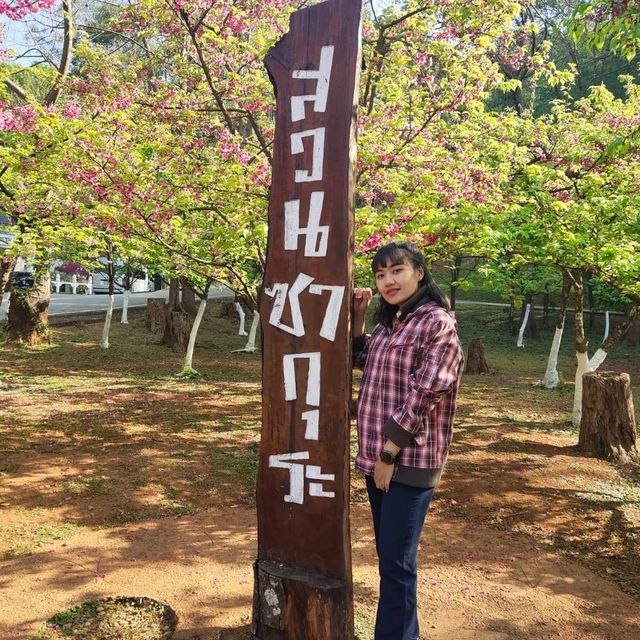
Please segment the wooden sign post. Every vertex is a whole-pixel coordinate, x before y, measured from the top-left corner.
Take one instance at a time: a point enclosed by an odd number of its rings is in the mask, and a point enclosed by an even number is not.
[[[265,61],[277,94],[273,176],[270,199],[267,265],[260,307],[263,333],[263,419],[258,488],[258,557],[255,567],[253,634],[257,639],[346,640],[353,638],[353,616],[349,514],[349,402],[351,390],[350,302],[352,291],[352,270],[356,111],[360,60],[361,0],[330,0],[292,14],[289,33],[268,53]]]

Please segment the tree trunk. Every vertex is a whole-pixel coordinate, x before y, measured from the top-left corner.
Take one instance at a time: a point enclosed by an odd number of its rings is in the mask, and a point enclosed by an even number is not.
[[[579,427],[581,420],[582,398],[583,374],[589,371],[588,343],[584,329],[584,288],[581,270],[575,269],[571,271],[575,295],[575,337],[577,368],[575,377],[574,398],[572,417],[572,422],[575,427]]]
[[[180,279],[172,278],[170,282],[168,302],[165,307],[165,313],[164,334],[161,342],[173,348],[176,346],[176,341],[177,341],[173,325],[173,314],[180,311],[179,295],[180,291]]]
[[[0,300],[5,292],[6,292],[8,283],[18,258],[11,256],[3,256],[0,260]]]
[[[248,339],[246,344],[244,348],[232,351],[234,353],[245,352],[250,353],[254,353],[257,349],[256,345],[256,341],[257,331],[259,324],[260,316],[258,311],[254,309],[252,324],[250,330]]]
[[[147,325],[153,333],[164,333],[166,320],[166,301],[162,298],[149,298],[147,301],[147,306],[146,315]]]
[[[0,258],[0,323],[6,320],[8,305],[8,298],[5,306],[4,297],[10,278],[15,266],[17,259],[12,256],[4,256]]]
[[[488,365],[485,356],[484,346],[480,338],[473,338],[469,344],[468,355],[465,367],[465,373],[472,375],[478,375],[490,373]]]
[[[48,310],[50,299],[50,274],[47,268],[34,274],[35,280],[32,289],[26,289],[13,288],[11,292],[10,305],[8,315],[7,338],[9,342],[18,342],[30,345],[36,345],[49,341]]]
[[[634,303],[627,311],[621,323],[617,325],[612,333],[603,342],[589,362],[589,370],[594,371],[598,369],[604,361],[609,353],[618,343],[622,341],[625,336],[640,314],[640,303]]]
[[[640,322],[637,316],[632,325],[632,329],[628,332],[626,341],[630,346],[637,347],[640,343]]]
[[[515,299],[513,294],[509,294],[509,318],[511,333],[513,335],[517,335],[518,329],[514,322],[515,316]]]
[[[108,305],[105,317],[105,321],[103,327],[103,331],[100,345],[102,349],[109,349],[109,335],[113,312],[115,297],[115,289],[116,267],[112,250],[106,252],[107,260],[108,288]]]
[[[528,324],[531,313],[531,304],[532,303],[528,302],[525,307],[523,304],[523,313],[521,321],[521,324],[518,336],[517,345],[518,348],[524,348],[524,337],[526,328]]]
[[[185,279],[181,279],[181,293],[180,304],[181,310],[186,312],[188,312],[194,319],[198,311],[198,306],[196,302],[196,294],[194,290]]]
[[[623,463],[639,459],[636,447],[636,427],[630,378],[626,373],[607,372],[585,373],[583,380],[584,385],[579,440],[579,449],[585,453],[608,459],[612,458],[618,462]]]
[[[192,366],[193,356],[198,331],[202,321],[207,302],[207,298],[205,297],[200,300],[197,313],[191,328],[183,369],[181,375],[186,376],[193,375],[197,375],[197,371],[194,370]]]
[[[110,328],[113,314],[114,302],[114,294],[109,294],[108,299],[108,304],[106,312],[101,341],[100,345],[102,349],[108,349],[110,345],[109,344],[109,340]]]
[[[594,322],[595,318],[594,307],[594,302],[593,289],[590,278],[587,278],[585,284],[585,288],[587,296],[587,302],[589,310],[589,315],[588,326],[590,330],[593,329]]]
[[[189,313],[181,311],[175,311],[171,313],[172,319],[172,325],[174,341],[173,349],[181,353],[186,353],[192,326],[193,319]]]
[[[248,335],[245,328],[246,315],[242,306],[239,302],[235,302],[234,305],[239,316],[240,320],[240,324],[238,334],[240,336],[246,336]]]
[[[130,289],[125,289],[123,295],[123,303],[121,321],[122,324],[128,324],[128,308],[130,293]]]
[[[528,338],[538,339],[538,331],[535,313],[534,300],[533,294],[525,294],[525,304],[530,305],[530,309],[528,318],[525,323],[525,329],[524,336]]]
[[[458,286],[458,282],[460,275],[460,270],[462,263],[462,256],[456,256],[454,260],[454,266],[450,269],[451,273],[450,297],[451,309],[454,312],[453,317],[455,317],[456,303]]]
[[[559,386],[560,380],[557,368],[557,364],[559,351],[563,333],[567,306],[571,287],[571,278],[569,273],[563,269],[563,280],[560,303],[554,336],[548,359],[546,372],[542,379],[538,382],[538,386],[542,386],[546,388],[555,388]]]
[[[549,291],[545,291],[543,299],[543,330],[548,331],[550,327],[549,321],[550,313],[550,296],[548,292]]]

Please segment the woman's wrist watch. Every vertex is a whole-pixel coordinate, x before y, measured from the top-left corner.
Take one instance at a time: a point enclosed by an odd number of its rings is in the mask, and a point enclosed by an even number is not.
[[[380,459],[383,463],[387,465],[391,465],[395,463],[397,456],[393,454],[389,451],[385,449],[383,449],[380,454]]]

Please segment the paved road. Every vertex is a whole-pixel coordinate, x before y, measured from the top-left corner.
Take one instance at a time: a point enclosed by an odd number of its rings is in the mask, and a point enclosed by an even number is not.
[[[52,294],[49,309],[49,316],[56,316],[92,312],[106,310],[109,296],[100,294],[92,295]],[[146,306],[147,299],[151,297],[161,297],[168,298],[168,288],[160,291],[130,294],[129,307],[135,307]],[[211,287],[208,299],[217,298],[233,298],[234,294],[228,289],[221,287]],[[121,309],[123,302],[123,294],[115,294],[115,302],[114,309]],[[4,310],[8,301],[9,294],[5,294]]]
[[[107,309],[108,296],[102,294],[90,295],[56,294],[52,294],[49,309],[49,315],[53,316],[93,312]],[[146,306],[147,297],[161,297],[168,298],[168,288],[160,291],[144,293],[137,293],[131,294],[129,302],[130,307]],[[233,292],[225,287],[211,287],[208,299],[221,298],[234,298]],[[461,305],[476,305],[500,307],[508,307],[508,303],[502,303],[458,300],[457,303]],[[123,294],[115,294],[115,309],[122,309]],[[6,311],[9,294],[4,295],[2,311]],[[625,315],[617,312],[611,312],[611,315]],[[568,308],[566,312],[573,313],[573,308]],[[553,311],[558,307],[549,307]],[[537,310],[543,308],[536,305]]]

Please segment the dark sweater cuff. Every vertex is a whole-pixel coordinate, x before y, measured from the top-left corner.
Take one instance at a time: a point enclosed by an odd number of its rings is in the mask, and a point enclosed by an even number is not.
[[[410,444],[413,437],[413,434],[403,429],[391,416],[386,422],[383,428],[383,435],[397,446],[403,448]]]
[[[358,353],[364,349],[366,345],[366,335],[364,334],[357,337],[352,338],[352,349],[354,353]]]

